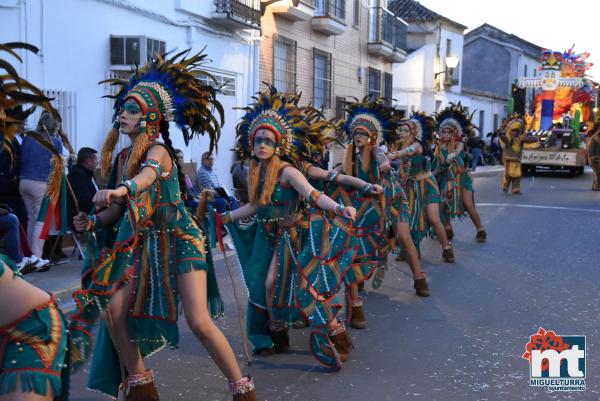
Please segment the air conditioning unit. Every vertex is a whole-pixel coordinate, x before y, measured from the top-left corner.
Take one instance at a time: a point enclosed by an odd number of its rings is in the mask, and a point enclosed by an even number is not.
[[[110,60],[111,68],[116,69],[129,68],[134,65],[142,65],[158,54],[164,54],[166,50],[166,43],[160,40],[151,38],[144,36],[110,35]]]

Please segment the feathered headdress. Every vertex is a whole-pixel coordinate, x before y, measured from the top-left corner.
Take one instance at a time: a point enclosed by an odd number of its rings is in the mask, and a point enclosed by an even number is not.
[[[392,113],[393,109],[387,106],[388,99],[381,97],[378,98],[371,95],[366,95],[361,102],[356,97],[354,102],[347,105],[346,110],[347,115],[345,120],[341,120],[338,124],[338,136],[342,142],[352,142],[353,133],[357,131],[361,131],[367,134],[372,143],[374,144],[379,135],[387,136],[392,135],[395,127],[393,123]]]
[[[35,109],[35,105],[41,106],[52,114],[54,118],[60,120],[60,116],[50,103],[52,99],[45,96],[38,88],[19,76],[15,68],[4,58],[0,56],[0,69],[6,70],[6,74],[0,75],[0,141],[13,138],[19,130],[20,126]],[[23,61],[15,51],[17,49],[23,49],[37,54],[38,48],[30,44],[18,42],[11,43],[0,43],[0,55],[3,52],[9,54],[20,62]],[[29,104],[33,106],[24,110],[23,106]]]
[[[472,119],[474,112],[470,114],[459,102],[455,104],[452,103],[440,112],[435,114],[436,122],[436,129],[438,132],[443,128],[448,127],[453,130],[455,139],[462,140],[463,136],[470,138],[475,135],[476,128],[472,123]]]
[[[277,144],[276,154],[282,160],[300,169],[302,162],[311,161],[324,152],[326,144],[331,140],[325,136],[324,131],[332,127],[332,123],[325,119],[320,111],[311,106],[302,107],[298,106],[301,94],[279,93],[274,86],[267,84],[269,90],[258,93],[253,104],[243,109],[246,113],[236,127],[237,135],[237,146],[236,151],[242,160],[246,160],[252,157],[253,141],[255,133],[260,129],[267,129],[275,135]]]
[[[525,121],[523,116],[517,113],[512,113],[503,120],[502,124],[501,129],[507,136],[512,137],[512,133],[511,133],[513,129],[519,129],[522,133],[525,128]]]
[[[203,84],[198,78],[206,77],[214,81],[213,77],[206,71],[201,68],[206,62],[207,55],[201,52],[189,57],[189,48],[169,58],[158,56],[131,76],[129,80],[111,79],[100,82],[121,86],[117,94],[106,96],[115,99],[114,105],[113,128],[106,141],[102,153],[103,172],[107,173],[110,168],[112,153],[118,139],[118,116],[125,100],[132,99],[139,105],[143,115],[140,125],[146,134],[143,140],[145,149],[132,149],[136,159],[143,157],[148,146],[159,137],[160,122],[175,122],[182,131],[186,146],[194,136],[206,133],[210,136],[209,153],[216,147],[224,120],[224,109],[216,97],[217,90],[211,86]],[[128,167],[130,174],[136,172],[131,170],[140,160],[134,161]],[[213,115],[214,109],[218,112],[220,121]]]
[[[431,140],[435,124],[433,117],[423,112],[414,111],[409,118],[404,118],[395,121],[397,128],[394,132],[394,135],[391,144],[397,143],[400,139],[398,133],[398,129],[402,126],[406,126],[417,141],[423,144],[428,144]]]

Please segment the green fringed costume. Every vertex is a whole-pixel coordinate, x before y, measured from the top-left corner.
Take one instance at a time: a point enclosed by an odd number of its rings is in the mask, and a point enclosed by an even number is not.
[[[465,165],[465,152],[463,149],[450,163],[442,162],[439,157],[434,158],[434,170],[440,173],[436,176],[440,192],[443,199],[440,209],[440,215],[441,219],[444,224],[450,219],[457,217],[462,218],[466,213],[463,202],[462,190],[466,189],[473,192],[473,182],[470,174]],[[449,153],[447,147],[441,147],[439,151],[443,157],[445,161]]]
[[[214,148],[220,133],[220,124],[212,114],[213,108],[222,112],[222,107],[216,99],[215,89],[197,80],[198,75],[209,75],[200,68],[205,61],[206,55],[201,53],[189,56],[189,50],[178,53],[169,59],[158,56],[131,76],[129,80],[109,80],[114,85],[121,85],[115,99],[115,122],[102,151],[103,170],[109,170],[112,152],[119,134],[118,116],[129,107],[137,106],[132,113],[141,112],[140,131],[133,142],[131,148],[120,153],[112,166],[108,189],[124,186],[128,192],[125,209],[113,225],[89,233],[89,242],[82,275],[82,289],[73,293],[78,309],[71,322],[74,368],[79,367],[91,354],[93,325],[99,320],[101,312],[106,309],[115,291],[127,284],[131,284],[127,325],[129,337],[136,342],[142,357],[151,355],[166,346],[176,347],[178,343],[178,331],[179,295],[177,291],[177,279],[179,275],[202,270],[207,271],[207,299],[212,316],[220,316],[223,311],[207,239],[186,208],[181,197],[177,165],[173,162],[169,172],[163,172],[159,161],[146,158],[152,146],[165,146],[173,161],[172,148],[168,143],[169,122],[174,122],[182,130],[186,145],[191,137],[207,132],[210,136],[210,151]],[[116,397],[122,380],[119,358],[103,321],[99,329],[90,370],[88,385],[90,389]],[[133,178],[145,168],[153,169],[157,177],[149,187],[139,191]]]
[[[434,169],[436,173],[442,200],[442,204],[440,208],[440,216],[444,225],[451,219],[464,216],[466,212],[463,201],[463,188],[473,192],[473,181],[466,163],[466,152],[464,147],[448,164],[447,159],[449,153],[448,146],[439,140],[434,159]],[[456,104],[452,103],[435,115],[437,133],[441,134],[443,129],[452,131],[451,143],[458,145],[466,138],[471,138],[475,133],[475,128],[471,122],[472,118],[460,102]]]
[[[0,395],[9,394],[16,390],[18,381],[22,392],[31,392],[46,397],[50,388],[54,396],[53,401],[68,401],[70,374],[70,363],[68,333],[66,322],[56,303],[55,297],[51,297],[47,303],[38,306],[13,322],[0,328]],[[0,254],[0,280],[6,268],[12,269],[17,280],[18,273],[16,267],[8,258]]]
[[[78,313],[73,317],[72,324],[75,364],[85,362],[90,351],[92,326],[98,319],[101,310],[106,308],[113,293],[121,286],[129,282],[133,283],[128,318],[128,327],[130,338],[136,341],[142,357],[148,356],[167,346],[176,347],[178,343],[178,325],[179,298],[177,292],[177,275],[204,269],[208,272],[208,296],[210,312],[215,318],[223,313],[223,305],[219,294],[208,242],[204,235],[187,210],[181,198],[175,163],[169,175],[163,175],[158,163],[150,160],[140,166],[155,169],[158,179],[147,189],[128,199],[128,207],[121,219],[113,226],[88,235],[89,244],[83,268],[82,289],[75,292],[74,297],[78,306]],[[90,369],[88,388],[116,397],[121,378],[118,356],[110,339],[105,325],[101,323]],[[116,181],[116,171],[120,169],[115,165],[108,187],[113,188]],[[126,161],[128,152],[124,151],[117,158],[117,163]]]
[[[246,114],[238,126],[238,152],[242,159],[250,159],[254,133],[259,129],[267,129],[276,136],[276,154],[284,162],[277,173],[276,183],[268,204],[258,203],[255,218],[250,226],[242,226],[232,221],[226,225],[233,238],[249,295],[247,318],[247,332],[255,350],[271,349],[273,345],[269,324],[269,314],[276,321],[293,323],[301,313],[311,326],[310,350],[319,362],[329,367],[340,368],[341,363],[328,335],[328,324],[334,319],[340,308],[339,304],[333,300],[340,288],[345,274],[353,258],[354,250],[350,245],[351,224],[339,217],[330,219],[313,204],[306,208],[303,199],[292,187],[282,184],[280,178],[284,169],[298,167],[313,154],[322,153],[323,139],[319,130],[325,123],[311,121],[307,116],[315,109],[298,107],[299,95],[278,93],[271,85],[268,91],[259,94],[255,103],[246,109]],[[270,265],[273,259],[275,264],[272,292],[267,294],[265,284]],[[256,194],[262,194],[264,184],[260,184]]]
[[[342,204],[354,206],[357,211],[352,234],[356,242],[357,249],[355,253],[351,271],[345,276],[346,284],[357,284],[369,279],[378,265],[381,254],[387,246],[387,241],[385,215],[385,207],[382,197],[371,196],[363,194],[360,190],[352,189],[337,185],[330,189],[332,199]],[[372,159],[368,173],[362,170],[362,159],[358,153],[355,160],[356,167],[354,175],[366,182],[375,184],[379,183],[379,170],[376,160]]]

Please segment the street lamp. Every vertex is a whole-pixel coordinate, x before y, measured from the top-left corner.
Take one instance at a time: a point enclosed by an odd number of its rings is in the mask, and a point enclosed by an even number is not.
[[[453,75],[454,70],[457,66],[459,62],[459,58],[455,56],[449,56],[445,58],[445,64],[447,69],[436,73],[435,72],[434,79],[438,77],[440,75],[445,73],[449,73],[450,76]]]

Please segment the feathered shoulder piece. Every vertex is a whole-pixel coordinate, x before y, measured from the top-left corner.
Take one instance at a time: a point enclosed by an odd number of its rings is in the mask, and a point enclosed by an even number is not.
[[[17,71],[5,57],[5,54],[9,55],[21,63],[22,60],[15,50],[19,49],[23,49],[37,54],[38,48],[30,44],[18,42],[0,43],[0,70],[4,70],[7,74],[0,74],[0,141],[13,138],[22,123],[35,109],[35,105],[40,106],[51,113],[55,119],[60,120],[60,116],[50,103],[52,99],[45,96],[41,90],[24,79],[20,77]],[[25,105],[33,105],[28,108],[24,108]]]
[[[175,122],[183,132],[184,140],[187,145],[192,137],[206,133],[210,138],[210,152],[216,146],[224,120],[224,109],[216,97],[217,90],[211,86],[203,83],[199,78],[204,77],[216,82],[212,76],[202,67],[209,61],[206,54],[202,51],[190,56],[190,49],[176,54],[169,58],[165,56],[158,56],[133,74],[129,80],[115,79],[105,80],[100,83],[109,83],[120,87],[116,95],[105,96],[114,99],[114,123],[118,125],[117,119],[120,109],[126,100],[133,99],[138,103],[145,117],[141,123],[146,126],[146,133],[151,140],[158,138],[160,121]],[[219,120],[213,114],[214,110],[218,112]]]
[[[393,123],[393,109],[386,104],[389,99],[381,97],[377,97],[370,95],[366,95],[361,102],[356,97],[354,101],[346,106],[346,118],[338,122],[337,136],[341,142],[352,142],[352,137],[354,132],[359,130],[365,132],[372,141],[376,141],[379,135],[386,137],[392,136],[395,127]]]
[[[332,123],[324,118],[322,112],[311,106],[302,107],[298,106],[301,94],[280,92],[272,85],[267,84],[267,90],[259,92],[254,98],[254,103],[244,108],[245,114],[236,127],[237,139],[237,146],[235,150],[242,160],[246,160],[252,157],[253,141],[255,133],[261,129],[267,129],[275,135],[277,144],[276,153],[280,158],[298,168],[306,161],[316,162],[316,158],[324,152],[327,144],[331,139],[326,136],[326,132],[332,129]]]
[[[470,114],[459,102],[455,104],[451,103],[441,111],[435,114],[436,122],[436,130],[439,131],[445,127],[449,127],[454,130],[456,138],[461,140],[463,136],[470,138],[476,134],[475,132],[476,128],[472,123],[472,119],[474,112]]]
[[[521,114],[517,113],[512,113],[505,118],[502,123],[501,130],[508,136],[512,136],[511,132],[514,129],[518,129],[522,132],[525,128],[525,122],[524,118]]]

